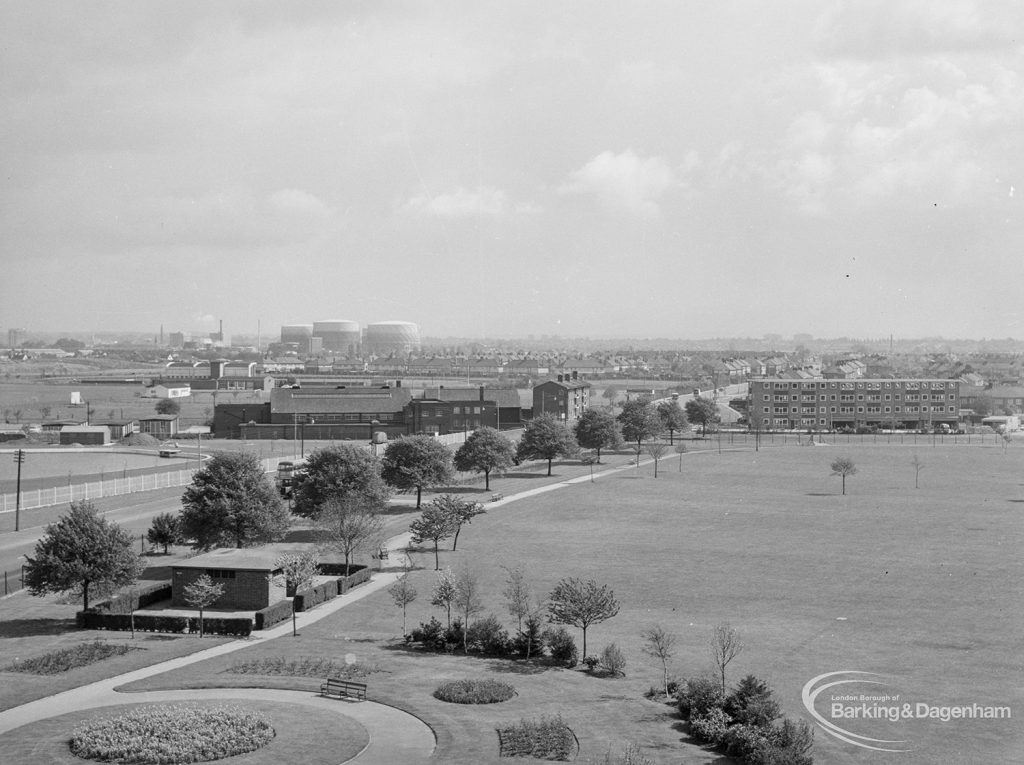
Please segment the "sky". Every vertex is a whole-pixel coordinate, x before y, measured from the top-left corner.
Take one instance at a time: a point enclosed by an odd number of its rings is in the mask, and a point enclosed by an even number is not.
[[[808,333],[818,337],[1024,337],[1024,4],[1016,0],[778,0],[635,2],[91,2],[10,0],[0,6],[0,328],[211,332],[275,334],[285,324],[335,319],[415,322],[428,337],[710,337]]]

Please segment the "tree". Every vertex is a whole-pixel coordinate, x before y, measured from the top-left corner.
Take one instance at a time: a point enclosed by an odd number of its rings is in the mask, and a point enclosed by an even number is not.
[[[670,434],[670,445],[674,445],[674,432],[684,430],[688,424],[685,414],[679,405],[677,400],[673,399],[672,400],[664,401],[657,405],[656,410],[661,422],[661,426],[662,430],[668,430]]]
[[[382,462],[382,477],[389,484],[402,491],[416,490],[417,501],[416,508],[420,509],[422,489],[446,484],[453,479],[452,454],[446,446],[428,435],[417,435],[400,438],[388,444]]]
[[[180,413],[181,408],[180,403],[173,399],[161,399],[155,404],[155,409],[158,414],[165,415],[175,415]]]
[[[643,440],[657,436],[662,426],[662,422],[655,407],[650,402],[641,400],[633,400],[625,403],[617,419],[621,425],[623,437],[626,441],[636,442],[638,458]]]
[[[294,512],[300,516],[315,517],[328,500],[354,499],[361,506],[373,511],[386,510],[392,491],[381,476],[382,467],[379,459],[366,450],[351,444],[340,444],[313,450],[300,470],[296,472],[293,495]]]
[[[919,475],[920,471],[924,468],[924,464],[919,458],[917,454],[914,454],[911,461],[911,464],[915,471],[915,489],[919,488]]]
[[[696,396],[685,403],[685,415],[689,422],[701,425],[701,436],[706,435],[707,427],[716,423],[719,419],[716,404],[713,400],[704,398],[699,396]]]
[[[583,448],[596,450],[597,462],[600,463],[601,448],[616,448],[622,443],[622,435],[619,424],[615,417],[611,412],[594,409],[587,409],[575,423],[574,430],[577,442]]]
[[[330,497],[319,506],[314,522],[325,544],[344,555],[345,565],[345,575],[348,576],[351,557],[360,551],[378,546],[385,522],[375,507],[364,504],[363,498],[352,495]]]
[[[578,446],[571,432],[555,415],[548,413],[533,418],[526,425],[517,447],[517,459],[521,461],[531,459],[546,459],[548,463],[548,476],[552,475],[552,462],[555,457],[570,456],[576,452]]]
[[[473,518],[478,515],[486,513],[486,509],[479,503],[469,500],[465,500],[448,494],[433,499],[432,504],[448,515],[453,533],[453,542],[452,551],[456,551],[459,534],[463,525],[471,523]]]
[[[608,401],[608,406],[613,406],[620,392],[619,386],[614,385],[610,385],[602,392],[602,397]]]
[[[314,550],[309,551],[284,553],[277,558],[274,565],[275,573],[271,575],[271,580],[276,583],[283,583],[286,589],[286,596],[293,597],[300,591],[309,587],[319,573],[320,558],[318,552]]]
[[[679,472],[682,473],[683,456],[687,451],[686,445],[681,443],[681,444],[675,446],[674,450],[679,456]]]
[[[71,502],[69,512],[53,524],[46,525],[43,536],[36,542],[33,556],[27,556],[24,571],[24,584],[32,595],[65,592],[81,586],[84,609],[88,609],[91,584],[119,587],[134,583],[143,568],[141,558],[134,551],[134,542],[131,536],[117,525],[101,517],[92,503],[87,500]]]
[[[454,465],[457,470],[465,472],[483,472],[485,476],[485,490],[489,491],[489,478],[492,471],[504,471],[514,464],[515,447],[511,441],[494,428],[485,427],[474,431],[458,449],[454,456]]]
[[[184,537],[193,540],[192,546],[201,551],[224,546],[248,547],[280,539],[289,528],[289,513],[263,469],[261,462],[256,455],[240,452],[222,452],[215,454],[194,476],[193,481],[182,496],[181,530]]]
[[[155,516],[150,527],[147,532],[147,540],[151,545],[163,547],[163,554],[168,554],[169,546],[181,543],[180,519],[177,513],[165,512]]]
[[[407,619],[407,609],[410,604],[416,600],[418,594],[409,577],[410,568],[406,565],[402,574],[388,590],[396,606],[401,608],[403,613],[403,636],[407,633],[406,629]]]
[[[851,458],[838,458],[831,463],[832,476],[840,476],[842,480],[842,494],[845,495],[845,485],[847,476],[851,476],[857,473],[857,469]]]
[[[665,454],[669,447],[668,445],[658,442],[651,442],[646,445],[646,452],[653,458],[655,467],[654,472],[654,477],[657,478],[658,472],[658,467],[660,459]]]
[[[432,594],[431,605],[445,608],[447,617],[447,627],[451,628],[451,609],[456,595],[455,578],[450,567],[444,570],[437,572],[437,580]]]
[[[660,624],[656,624],[641,634],[644,641],[643,652],[661,662],[663,673],[664,687],[666,698],[670,697],[669,686],[669,663],[674,654],[678,636],[668,632]]]
[[[185,602],[191,607],[199,610],[200,637],[204,637],[204,609],[216,602],[222,595],[224,591],[224,584],[214,583],[209,575],[204,573],[193,582],[185,587],[183,592]]]
[[[523,619],[531,613],[530,605],[531,589],[520,566],[514,568],[505,568],[507,575],[506,586],[502,594],[506,599],[506,603],[509,613],[517,619],[517,632],[521,633]]]
[[[427,540],[432,540],[434,544],[435,560],[435,570],[439,570],[439,542],[451,536],[454,532],[452,519],[448,511],[434,503],[422,510],[421,516],[410,523],[410,530],[412,534],[412,542],[418,545]]]
[[[726,691],[725,675],[727,666],[743,649],[742,641],[739,633],[727,623],[718,625],[713,629],[711,641],[712,656],[716,667],[720,673],[722,693],[724,697]]]
[[[592,579],[584,581],[577,578],[562,579],[551,592],[548,603],[549,619],[554,623],[574,626],[581,629],[583,634],[583,657],[587,656],[586,644],[588,628],[593,624],[602,622],[615,616],[619,611],[619,604],[614,596],[614,592],[605,585],[599,585]]]
[[[457,612],[462,616],[463,628],[463,642],[464,652],[468,654],[468,648],[467,637],[470,620],[483,609],[483,604],[480,592],[481,587],[477,576],[470,568],[464,568],[457,575],[455,581],[455,596],[453,602]]]

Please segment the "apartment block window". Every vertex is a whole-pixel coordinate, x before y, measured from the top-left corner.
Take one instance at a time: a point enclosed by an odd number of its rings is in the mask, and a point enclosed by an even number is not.
[[[862,406],[858,407],[857,408],[857,412],[860,413],[864,413],[864,407]]]

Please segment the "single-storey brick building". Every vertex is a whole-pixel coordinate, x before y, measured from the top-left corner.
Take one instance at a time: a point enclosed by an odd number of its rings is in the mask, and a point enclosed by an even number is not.
[[[262,609],[286,597],[283,583],[272,582],[271,577],[281,574],[274,564],[283,553],[297,551],[294,545],[269,545],[258,548],[221,548],[172,564],[172,608],[189,608],[185,598],[185,588],[204,574],[209,575],[214,583],[224,585],[224,594],[210,607],[219,609],[250,610]]]

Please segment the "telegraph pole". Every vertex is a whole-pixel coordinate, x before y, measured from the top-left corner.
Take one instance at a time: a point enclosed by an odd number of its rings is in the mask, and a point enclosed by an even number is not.
[[[19,449],[13,454],[17,467],[16,500],[15,531],[20,530],[20,490],[22,465],[25,459],[25,455],[23,449]]]

